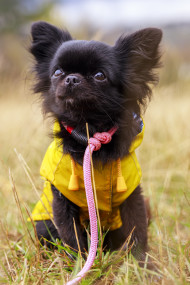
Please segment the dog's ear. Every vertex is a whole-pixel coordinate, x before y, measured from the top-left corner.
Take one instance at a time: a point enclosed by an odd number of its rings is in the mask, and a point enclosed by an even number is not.
[[[155,73],[154,69],[160,66],[160,57],[159,46],[162,36],[162,32],[160,29],[152,28],[147,28],[134,33],[128,36],[121,36],[116,42],[114,47],[116,54],[118,60],[121,67],[122,83],[125,89],[126,93],[133,100],[137,100],[141,104],[143,104],[146,98],[151,95],[151,90],[149,84],[155,84],[158,79]]]
[[[48,23],[40,21],[33,24],[31,29],[32,41],[30,49],[31,54],[33,55],[36,61],[34,67],[34,71],[36,75],[36,83],[34,87],[34,93],[43,92],[41,93],[48,91],[50,87],[49,68],[53,57],[57,50],[61,44],[72,39],[71,35],[67,32],[60,29]]]
[[[64,31],[48,23],[41,21],[37,21],[39,22],[35,22],[32,26],[31,32],[32,38],[32,43],[30,48],[30,52],[34,55],[35,58],[38,63],[41,63],[47,60],[49,61],[55,53],[57,49],[63,42],[67,41],[72,40],[72,38],[70,34],[66,31]]]

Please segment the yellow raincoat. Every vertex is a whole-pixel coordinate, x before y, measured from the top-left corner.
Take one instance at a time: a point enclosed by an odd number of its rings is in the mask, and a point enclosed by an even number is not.
[[[121,169],[127,188],[125,192],[117,192],[116,186],[117,176],[117,162],[115,161],[99,168],[94,170],[96,190],[98,201],[98,206],[100,215],[101,225],[105,229],[114,230],[121,227],[122,223],[120,215],[119,207],[124,201],[135,189],[139,185],[141,177],[141,169],[134,150],[141,144],[144,133],[144,123],[142,129],[142,130],[135,138],[130,147],[129,154],[121,160]],[[71,156],[63,153],[63,149],[60,145],[59,139],[55,138],[48,148],[41,166],[40,173],[45,181],[44,185],[44,189],[40,199],[33,210],[31,218],[35,221],[51,219],[53,218],[52,207],[52,202],[53,198],[51,190],[51,183],[68,199],[80,207],[80,219],[82,224],[85,225],[85,222],[88,218],[88,211],[84,185],[83,176],[83,170],[82,166],[76,163],[75,166],[75,171],[78,177],[79,186],[79,190],[77,191],[68,190],[68,186],[71,173]],[[56,122],[56,131],[59,126]]]

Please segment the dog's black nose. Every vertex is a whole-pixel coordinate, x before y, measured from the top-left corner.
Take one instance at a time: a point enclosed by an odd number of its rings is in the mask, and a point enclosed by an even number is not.
[[[75,75],[68,75],[65,79],[65,85],[75,86],[79,84],[80,84],[81,81],[79,77]]]

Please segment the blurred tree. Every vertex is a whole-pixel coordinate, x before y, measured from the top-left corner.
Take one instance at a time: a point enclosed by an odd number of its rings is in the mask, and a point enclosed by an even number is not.
[[[18,85],[21,77],[22,78],[26,77],[26,70],[28,62],[28,55],[27,51],[29,30],[31,25],[31,22],[39,20],[51,21],[52,15],[52,10],[55,4],[59,2],[59,0],[16,0],[0,0],[0,34],[1,38],[0,45],[0,84],[1,88],[0,93],[0,98],[2,95],[2,89],[3,84],[6,85],[6,90],[8,85],[12,85],[14,80]]]
[[[0,3],[0,33],[13,33],[20,34],[24,33],[25,27],[24,29],[25,26],[28,22],[37,20],[41,18],[47,19],[48,20],[51,10],[54,4],[59,1],[45,0],[40,1],[34,0],[1,0]]]

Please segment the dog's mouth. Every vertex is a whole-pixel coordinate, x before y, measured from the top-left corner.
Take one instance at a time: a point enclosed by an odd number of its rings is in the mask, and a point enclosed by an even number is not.
[[[74,105],[75,101],[73,98],[68,98],[66,99],[65,100],[65,104],[67,108],[70,107],[72,107]]]
[[[80,109],[86,110],[84,111],[87,112],[92,109],[92,105],[94,109],[94,107],[97,103],[97,100],[98,96],[97,91],[93,90],[88,85],[83,86],[81,83],[79,86],[64,86],[58,85],[55,91],[55,102],[57,106],[60,110],[67,111],[80,111]]]
[[[93,108],[97,105],[97,100],[96,96],[92,95],[90,96],[83,91],[79,92],[68,92],[59,94],[55,96],[55,102],[57,106],[60,110],[61,111],[77,112],[79,112],[82,110],[86,112],[88,112],[93,109],[93,110],[97,108]]]
[[[67,109],[75,108],[76,106],[74,105],[78,105],[76,103],[76,97],[75,99],[69,96],[56,96],[55,98],[55,102],[58,107],[64,110]]]

